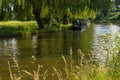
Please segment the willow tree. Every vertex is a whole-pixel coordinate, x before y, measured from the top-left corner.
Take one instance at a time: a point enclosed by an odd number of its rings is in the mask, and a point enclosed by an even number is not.
[[[39,29],[44,29],[44,25],[43,21],[42,16],[44,12],[44,10],[46,7],[50,9],[48,9],[49,11],[48,12],[49,14],[50,10],[54,10],[55,8],[54,9],[55,5],[53,5],[53,3],[54,1],[56,5],[56,3],[55,0],[18,0],[16,4],[18,5],[15,9],[15,10],[17,14],[20,13],[19,10],[21,10],[21,12],[25,13],[27,13],[28,16],[30,14],[28,10],[30,10],[30,12],[32,12],[33,16],[34,14],[34,17],[36,20],[39,27]],[[52,12],[53,14],[53,11]]]
[[[100,10],[105,9],[109,10],[107,9],[111,9],[112,3],[113,3],[112,0],[98,0],[100,1],[96,0],[90,0],[90,6],[89,7],[97,11]]]
[[[2,6],[2,0],[0,0],[0,17],[2,20],[2,11],[3,13]]]
[[[33,14],[34,16],[34,17],[36,20],[38,24],[39,28],[39,29],[43,29],[44,27],[44,25],[41,18],[42,9],[44,6],[48,6],[46,5],[47,1],[48,0],[0,0],[1,8],[1,17],[5,18],[6,16],[8,19],[8,16],[6,15],[10,14],[10,10],[11,12],[12,10],[14,15],[12,16],[16,17],[13,19],[22,20],[29,20],[33,19]]]
[[[12,9],[11,5],[12,7],[11,0],[0,0],[0,11],[1,9],[0,14],[0,18],[3,20],[9,20],[7,19],[11,18],[11,17],[12,13],[11,15]]]
[[[50,14],[54,13],[53,10],[57,9],[55,8],[55,5],[53,4],[54,2],[57,4],[55,1],[55,0],[25,0],[27,3],[31,4],[32,7],[32,12],[37,22],[38,23],[39,29],[44,29],[44,26],[45,25],[42,18],[43,18],[43,15],[45,15],[46,14],[46,19],[48,17],[48,15],[51,16]],[[57,1],[57,0],[56,1]],[[45,13],[46,12],[46,13]]]
[[[68,24],[68,23],[71,18],[75,19],[76,18],[87,18],[91,17],[92,12],[93,14],[93,9],[91,9],[89,8],[90,2],[90,0],[74,0],[70,1],[68,0],[64,0],[63,3],[62,7],[63,13],[63,24]]]
[[[108,9],[110,6],[110,2],[112,1],[108,0],[0,0],[0,8],[1,12],[0,10],[1,19],[3,20],[3,18],[7,18],[11,16],[11,12],[13,12],[15,19],[24,20],[29,20],[33,19],[33,15],[35,20],[36,18],[37,24],[38,22],[39,29],[43,29],[44,27],[44,25],[42,17],[43,15],[47,16],[45,18],[51,17],[51,16],[55,14],[57,16],[55,17],[61,16],[59,17],[63,22],[63,24],[68,24],[71,18],[76,15],[76,14],[82,18],[86,18],[86,14],[89,18],[89,15],[90,17],[92,12],[94,15],[94,11],[96,11],[102,9]],[[46,12],[45,14],[45,10],[46,8]],[[55,19],[57,20],[59,18]]]
[[[108,14],[109,12],[109,8],[110,10],[112,6],[112,1],[110,0],[101,0],[101,4],[102,4],[100,8],[102,9],[102,12],[105,18]],[[102,6],[103,5],[105,6]]]
[[[109,8],[107,9],[111,8],[112,2],[112,0],[98,0],[100,1],[96,0],[90,0],[90,4],[93,8],[98,9]]]
[[[70,7],[72,6],[72,1],[66,0],[51,0],[50,9],[51,12],[52,10],[52,14],[57,14],[58,16],[56,17],[60,16],[61,19],[63,24],[68,24],[70,19],[72,15]]]
[[[31,4],[30,4],[24,0],[13,0],[14,2],[13,1],[14,7],[14,13],[15,19],[20,20],[32,20],[33,19],[32,8]]]

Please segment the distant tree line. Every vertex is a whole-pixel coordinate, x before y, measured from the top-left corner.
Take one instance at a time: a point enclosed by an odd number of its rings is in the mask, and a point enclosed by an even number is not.
[[[40,29],[43,29],[45,24],[53,24],[53,23],[57,24],[64,23],[62,24],[67,24],[73,19],[79,18],[90,19],[95,19],[97,14],[101,9],[106,11],[103,11],[106,16],[107,10],[109,10],[110,9],[113,2],[110,0],[0,0],[0,19],[1,21],[6,20],[23,20],[21,21],[27,20],[25,21],[32,20],[36,20]]]

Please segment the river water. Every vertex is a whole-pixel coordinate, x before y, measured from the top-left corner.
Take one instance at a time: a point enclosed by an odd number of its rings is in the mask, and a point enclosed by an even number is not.
[[[86,28],[83,28],[81,31],[77,30],[75,31],[69,30],[57,32],[45,33],[41,33],[38,35],[22,37],[6,38],[0,38],[0,77],[2,80],[6,80],[9,78],[9,74],[8,61],[9,61],[12,71],[13,74],[16,75],[18,74],[18,67],[15,62],[16,61],[18,62],[19,66],[20,69],[23,70],[31,71],[37,68],[39,64],[43,66],[41,72],[43,72],[47,69],[47,73],[50,74],[52,74],[53,69],[52,71],[53,66],[60,67],[61,67],[64,65],[63,60],[60,55],[64,55],[67,59],[69,56],[68,56],[70,53],[70,48],[72,48],[74,57],[77,57],[77,50],[80,49],[85,53],[87,53],[91,51],[94,51],[94,59],[101,59],[105,64],[106,54],[103,56],[102,57],[100,51],[102,50],[103,54],[107,52],[101,48],[104,48],[102,44],[99,43],[103,40],[103,37],[101,36],[107,35],[111,35],[111,37],[104,39],[109,43],[103,42],[110,50],[110,47],[112,51],[113,47],[116,51],[117,53],[116,40],[116,34],[120,32],[120,27],[116,25],[111,24],[107,25],[103,24],[92,24],[92,25]],[[52,80],[52,76],[51,78],[50,75],[47,76],[49,76],[49,80]],[[24,79],[27,80],[27,79],[28,78]]]

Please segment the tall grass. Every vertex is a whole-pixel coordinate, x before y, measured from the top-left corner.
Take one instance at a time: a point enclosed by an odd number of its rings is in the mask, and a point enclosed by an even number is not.
[[[115,36],[108,34],[104,35],[100,35],[101,38],[99,44],[99,53],[98,50],[94,51],[91,52],[86,55],[79,49],[78,52],[78,58],[77,56],[75,60],[73,56],[75,54],[72,52],[72,48],[70,49],[70,53],[69,60],[68,58],[66,59],[63,55],[62,57],[64,64],[65,64],[63,68],[64,69],[64,73],[59,69],[57,67],[53,67],[54,73],[54,75],[58,78],[55,80],[119,80],[120,78],[120,55],[117,47],[118,47],[120,42],[119,37],[118,35],[117,37],[114,35]],[[98,53],[99,54],[101,55],[98,57],[96,57]],[[103,48],[100,48],[101,47]],[[104,57],[106,58],[103,58]]]
[[[63,55],[62,57],[65,65],[64,67],[65,73],[65,77],[62,73],[61,75],[62,71],[61,73],[60,70],[56,68],[53,68],[54,72],[56,75],[58,79],[59,80],[108,80],[109,77],[107,77],[106,72],[107,72],[106,68],[101,67],[96,65],[92,63],[92,59],[88,58],[90,59],[86,59],[84,55],[85,54],[80,51],[82,50],[78,50],[78,54],[77,65],[76,63],[75,65],[76,61],[75,62],[72,56],[72,54],[70,54],[70,58],[71,59],[67,60],[66,59]]]
[[[61,57],[64,63],[63,70],[62,72],[59,68],[53,66],[53,73],[50,74],[53,75],[54,79],[55,80],[119,80],[120,78],[120,64],[119,59],[120,61],[120,57],[119,54],[116,58],[116,56],[113,56],[113,60],[109,62],[109,64],[105,66],[101,66],[101,64],[95,64],[93,59],[93,55],[91,53],[87,54],[89,55],[89,59],[88,57],[87,60],[83,52],[81,52],[80,48],[78,51],[78,59],[77,57],[74,61],[72,50],[71,48],[70,52],[69,59],[67,57],[67,59],[62,55]],[[28,75],[30,80],[46,80],[50,78],[47,78],[47,72],[48,74],[47,69],[44,73],[40,74],[42,73],[40,72],[43,66],[39,65],[38,66],[37,70],[33,70],[33,72],[32,72],[25,70],[21,70],[17,62],[17,61],[14,60],[14,61],[18,68],[17,67],[18,71],[18,76],[14,76],[12,70],[10,66],[10,63],[8,62],[10,77],[10,80],[25,80],[24,77],[26,75]]]

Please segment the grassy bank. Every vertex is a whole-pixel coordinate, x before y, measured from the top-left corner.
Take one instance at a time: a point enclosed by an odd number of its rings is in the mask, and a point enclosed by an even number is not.
[[[20,36],[29,35],[34,34],[40,32],[51,32],[64,30],[68,29],[71,25],[72,24],[64,25],[60,24],[59,26],[49,25],[45,25],[45,29],[41,30],[38,30],[38,27],[36,21],[2,21],[4,22],[0,22],[0,37],[5,37]]]
[[[7,37],[16,36],[20,36],[30,34],[35,32],[36,29],[37,31],[38,27],[35,21],[23,21],[25,22],[17,21],[3,21],[5,22],[0,22],[0,37]]]
[[[93,20],[93,22],[101,24],[99,23],[112,23],[119,24],[120,25],[119,21],[120,23],[120,12],[112,11],[114,12],[110,12],[106,17],[102,17],[102,15],[100,15],[100,19]]]

